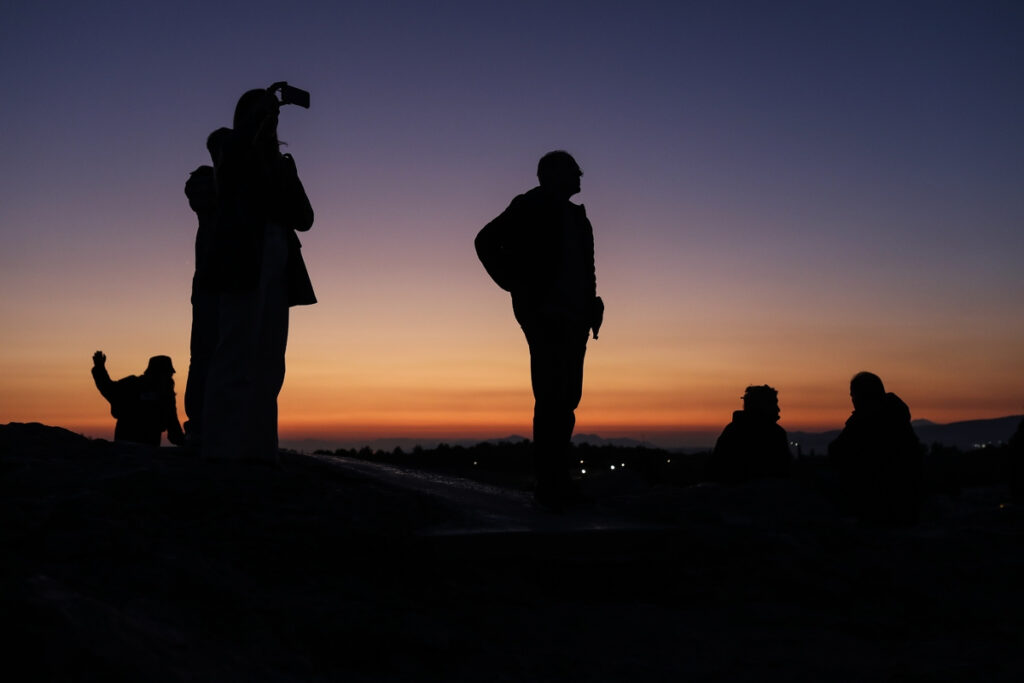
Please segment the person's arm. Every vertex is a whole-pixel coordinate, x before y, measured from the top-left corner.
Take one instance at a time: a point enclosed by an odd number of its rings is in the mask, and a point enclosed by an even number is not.
[[[171,380],[171,384],[166,394],[163,395],[163,427],[161,431],[166,430],[168,442],[176,446],[182,446],[186,445],[186,439],[179,420],[176,407],[176,394],[173,387],[173,380]]]
[[[586,251],[584,267],[588,272],[589,280],[588,284],[593,297],[590,313],[590,327],[593,332],[593,338],[597,340],[603,321],[605,307],[602,298],[596,294],[595,240],[592,226],[586,216],[585,208],[581,204],[578,208],[580,220],[584,228],[586,240],[585,247]]]
[[[94,365],[91,372],[97,388],[101,394],[108,402],[113,403],[115,395],[115,386],[105,366],[106,358],[105,354],[101,351],[96,351],[93,356],[93,361]]]
[[[282,154],[277,167],[279,193],[276,211],[279,215],[275,216],[284,226],[294,230],[304,232],[310,229],[314,221],[314,214],[307,195],[297,173],[297,169],[294,160],[290,154]]]
[[[172,413],[168,421],[167,428],[167,437],[169,442],[176,446],[186,446],[186,440],[175,409],[172,405]]]
[[[724,483],[728,475],[728,464],[733,457],[736,446],[736,441],[732,424],[728,424],[718,438],[709,458],[705,464],[704,471],[704,480]]]
[[[790,450],[788,436],[785,430],[781,426],[777,426],[775,433],[776,442],[774,448],[774,465],[773,470],[776,475],[784,477],[789,476],[792,470],[793,457]]]
[[[597,341],[599,331],[603,323],[604,311],[604,302],[600,296],[595,296],[592,304],[591,321],[590,326],[593,331],[593,338]]]

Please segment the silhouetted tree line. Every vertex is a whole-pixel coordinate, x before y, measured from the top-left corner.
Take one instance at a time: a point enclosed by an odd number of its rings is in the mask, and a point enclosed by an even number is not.
[[[471,446],[440,444],[434,448],[423,448],[383,450],[366,447],[358,449],[317,450],[317,454],[352,458],[379,463],[425,470],[529,489],[532,482],[532,443],[528,440],[514,442],[484,442]],[[677,452],[659,448],[580,444],[570,446],[572,469],[581,478],[637,477],[647,484],[688,486],[716,481],[711,451]],[[1006,484],[1021,467],[1010,444],[967,450],[935,443],[923,454],[924,492],[928,495],[958,495],[965,489]],[[807,485],[827,489],[837,474],[836,466],[824,455],[806,455],[794,459],[790,478]]]

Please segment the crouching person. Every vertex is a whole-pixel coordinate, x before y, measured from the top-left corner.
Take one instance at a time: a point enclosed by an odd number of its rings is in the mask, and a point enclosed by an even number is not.
[[[106,357],[101,350],[93,355],[92,375],[98,390],[111,405],[111,414],[116,420],[114,439],[154,446],[160,446],[162,432],[167,431],[168,440],[174,445],[183,446],[185,441],[176,410],[173,374],[174,370],[170,357],[161,355],[151,357],[145,371],[141,376],[131,375],[116,381],[112,381],[105,365]]]

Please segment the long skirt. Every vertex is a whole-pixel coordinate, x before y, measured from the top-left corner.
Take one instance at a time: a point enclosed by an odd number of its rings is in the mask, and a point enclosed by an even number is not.
[[[286,230],[276,225],[267,225],[265,232],[259,287],[249,291],[220,293],[219,306],[219,338],[208,375],[204,414],[203,455],[211,458],[269,460],[276,462],[278,456],[277,397],[283,384],[289,319],[287,275],[288,237]]]

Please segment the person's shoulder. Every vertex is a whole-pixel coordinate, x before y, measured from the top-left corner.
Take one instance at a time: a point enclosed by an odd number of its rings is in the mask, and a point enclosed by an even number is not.
[[[895,419],[909,422],[911,418],[910,410],[906,403],[894,393],[890,392],[885,395],[884,409],[887,416],[891,419]]]
[[[548,200],[547,194],[538,186],[518,195],[512,200],[512,204],[515,205],[535,207],[544,205]]]
[[[515,196],[511,201],[504,213],[507,217],[516,216],[523,219],[543,211],[545,198],[544,194],[538,191],[541,189],[538,187]]]
[[[732,421],[725,425],[721,433],[720,438],[723,437],[730,438],[744,431],[747,427],[743,411],[734,411]]]
[[[191,172],[185,184],[185,193],[190,200],[198,200],[211,193],[215,193],[215,180],[213,167],[208,165],[201,165]]]

